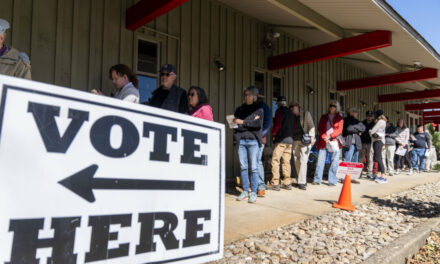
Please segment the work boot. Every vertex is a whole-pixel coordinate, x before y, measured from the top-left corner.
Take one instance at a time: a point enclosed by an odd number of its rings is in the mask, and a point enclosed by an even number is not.
[[[301,190],[306,190],[307,189],[305,184],[298,184],[298,188]]]
[[[279,191],[280,191],[280,185],[269,185],[267,188],[268,190]]]
[[[292,190],[292,188],[291,184],[287,184],[289,185],[283,185],[282,188],[288,190]]]

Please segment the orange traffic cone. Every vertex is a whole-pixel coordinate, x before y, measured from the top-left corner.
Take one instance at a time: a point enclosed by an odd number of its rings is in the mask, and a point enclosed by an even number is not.
[[[339,199],[338,203],[333,203],[333,207],[341,209],[350,211],[354,211],[356,207],[352,205],[351,196],[351,177],[348,173],[345,177],[345,178],[342,190]]]

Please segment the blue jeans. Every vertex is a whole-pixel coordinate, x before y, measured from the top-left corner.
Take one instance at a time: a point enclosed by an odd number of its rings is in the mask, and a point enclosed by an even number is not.
[[[258,158],[258,171],[259,175],[258,190],[265,190],[266,188],[265,179],[265,175],[264,168],[262,160],[263,151],[265,146],[264,144],[261,144],[258,155],[257,160]]]
[[[314,178],[314,182],[319,183],[323,182],[322,181],[323,174],[325,165],[325,161],[328,153],[327,149],[319,149],[318,155],[318,159],[315,171]],[[337,184],[338,179],[337,181],[336,173],[338,168],[339,162],[339,158],[340,150],[337,151],[332,153],[331,154],[331,163],[328,175],[328,183],[331,184]]]
[[[251,181],[250,183],[252,192],[257,192],[258,185],[259,183],[258,162],[257,160],[259,152],[259,148],[258,141],[254,139],[241,139],[238,148],[238,154],[240,163],[241,177],[242,186],[244,191],[249,192],[249,170],[251,175]]]
[[[412,151],[412,168],[415,170],[423,171],[424,169],[426,157],[425,156],[426,149],[424,148],[414,148]],[[418,166],[418,160],[420,157],[420,166]]]
[[[343,153],[344,161],[351,162],[358,162],[358,158],[359,152],[354,144],[352,144],[349,149],[345,147],[343,149]]]

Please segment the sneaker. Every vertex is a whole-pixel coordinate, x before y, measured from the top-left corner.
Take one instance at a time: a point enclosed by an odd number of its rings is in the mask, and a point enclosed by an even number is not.
[[[394,176],[394,174],[395,173],[391,172],[387,175],[392,176]]]
[[[380,176],[379,178],[376,174],[373,179],[372,177],[373,182],[374,181],[376,181],[380,179]]]
[[[258,190],[257,195],[257,196],[262,198],[265,197],[266,193],[266,191],[264,190]]]
[[[379,177],[379,179],[375,182],[380,183],[387,183],[387,179],[385,178]]]
[[[372,174],[368,174],[367,172],[367,177],[366,175],[367,179],[374,179],[374,176]]]
[[[279,191],[280,191],[280,185],[269,185],[267,188],[268,190]]]
[[[292,190],[292,185],[290,184],[286,185],[283,185],[282,188],[286,190]]]
[[[413,174],[413,170],[411,168],[408,173],[408,175],[412,175]]]
[[[302,190],[306,190],[307,189],[305,184],[300,184],[299,183],[298,188]]]
[[[360,181],[356,180],[357,179],[353,179],[352,181],[351,179],[351,183],[356,184],[360,184]]]
[[[320,185],[321,183],[316,182],[312,182],[312,185]]]
[[[249,203],[256,203],[257,198],[257,194],[253,192],[252,192],[249,197],[248,202]]]
[[[329,183],[328,186],[333,187],[338,185],[335,183]]]
[[[396,171],[396,175],[400,174],[400,170],[399,169]]]
[[[237,201],[241,201],[249,198],[249,196],[248,192],[245,191],[241,193],[236,199]]]

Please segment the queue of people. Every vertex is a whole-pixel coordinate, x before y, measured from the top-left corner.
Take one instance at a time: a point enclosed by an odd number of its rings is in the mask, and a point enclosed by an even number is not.
[[[312,184],[317,185],[322,184],[326,160],[330,160],[328,179],[328,186],[336,186],[338,181],[336,175],[340,159],[349,162],[365,163],[364,169],[367,177],[379,183],[387,183],[387,176],[401,173],[405,167],[410,175],[425,170],[425,162],[428,161],[428,172],[435,161],[435,149],[431,144],[429,134],[425,132],[423,125],[418,125],[416,133],[411,134],[403,119],[398,119],[396,128],[381,110],[366,112],[366,119],[362,122],[357,119],[359,112],[354,106],[348,110],[345,119],[341,114],[340,104],[334,100],[330,101],[327,112],[322,115],[316,129],[310,112],[302,108],[298,102],[287,103],[287,99],[282,96],[277,99],[277,110],[273,119],[272,138],[274,146],[271,162],[272,179],[267,187],[262,157],[272,122],[271,108],[259,97],[259,90],[254,85],[245,89],[243,104],[235,110],[233,122],[236,126],[234,130],[234,145],[237,151],[240,163],[240,180],[243,190],[237,198],[238,201],[246,200],[250,203],[255,203],[258,197],[265,197],[267,189],[277,191],[283,189],[292,190],[291,170],[293,164],[298,180],[296,186],[302,190],[307,190],[307,176],[309,156],[316,141],[317,161]],[[213,121],[213,112],[206,94],[202,88],[192,85],[187,92],[175,84],[178,70],[171,64],[166,64],[161,67],[160,74],[161,85],[153,92],[148,102],[140,102],[137,76],[126,64],[116,64],[109,69],[109,78],[117,91],[111,97],[133,103],[140,103],[167,110],[190,115],[197,118]],[[26,54],[4,44],[9,24],[6,20],[0,19],[0,74],[31,79],[31,67],[29,58]],[[93,94],[104,94],[98,89],[92,89]],[[356,180],[352,180],[353,183],[361,183]]]

